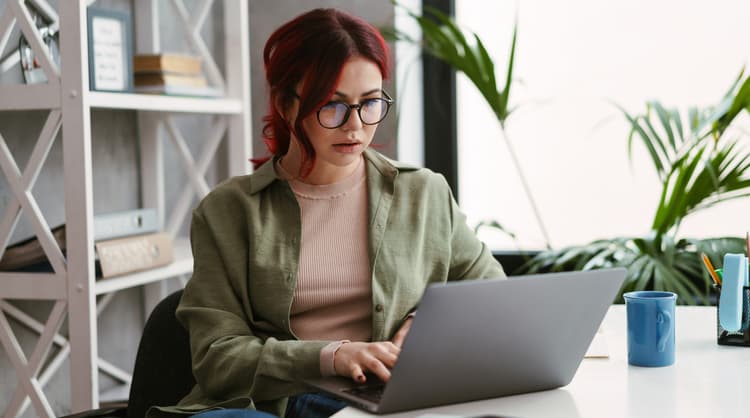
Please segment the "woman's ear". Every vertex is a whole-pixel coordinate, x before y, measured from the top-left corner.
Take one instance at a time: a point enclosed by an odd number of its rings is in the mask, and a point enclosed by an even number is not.
[[[274,107],[276,112],[281,115],[286,122],[287,118],[284,107],[282,102],[282,98],[279,96],[277,96],[274,101]]]
[[[282,96],[278,95],[274,102],[275,110],[282,116],[284,120],[290,127],[293,126],[295,113],[294,110],[294,103],[285,104],[283,100]]]

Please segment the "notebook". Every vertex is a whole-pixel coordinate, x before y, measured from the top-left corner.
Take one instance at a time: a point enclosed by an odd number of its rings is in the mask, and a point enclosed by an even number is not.
[[[362,386],[345,377],[326,377],[306,381],[312,387],[342,399],[355,406],[374,413],[388,413],[455,403],[552,389],[567,385],[572,379],[610,305],[624,281],[626,269],[614,269],[521,276],[508,279],[489,279],[433,284],[426,289],[390,380],[385,386],[372,376]]]

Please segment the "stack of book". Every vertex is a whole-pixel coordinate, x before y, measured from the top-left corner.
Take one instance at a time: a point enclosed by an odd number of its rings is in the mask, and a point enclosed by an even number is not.
[[[198,57],[181,54],[166,53],[166,54],[135,55],[133,61],[135,91],[139,93],[211,97],[218,96],[220,92],[216,89],[209,86],[201,70],[202,60]]]
[[[173,241],[169,235],[158,231],[156,209],[147,208],[94,216],[94,235],[96,259],[96,277],[107,278],[149,269],[169,264],[174,260],[173,251]],[[44,272],[53,270],[36,235],[7,247],[0,261],[0,271]],[[65,224],[52,229],[53,235],[64,254],[66,249],[66,239]]]

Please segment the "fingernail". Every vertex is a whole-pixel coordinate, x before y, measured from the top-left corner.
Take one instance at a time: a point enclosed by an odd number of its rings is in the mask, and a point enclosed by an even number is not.
[[[365,379],[364,375],[359,375],[358,374],[357,379],[359,382],[363,382]]]

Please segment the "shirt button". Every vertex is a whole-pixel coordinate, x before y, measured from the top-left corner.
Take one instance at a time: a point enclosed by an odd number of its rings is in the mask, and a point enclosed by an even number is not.
[[[381,304],[377,304],[375,307],[375,311],[378,312],[382,312],[383,310],[383,305]]]

